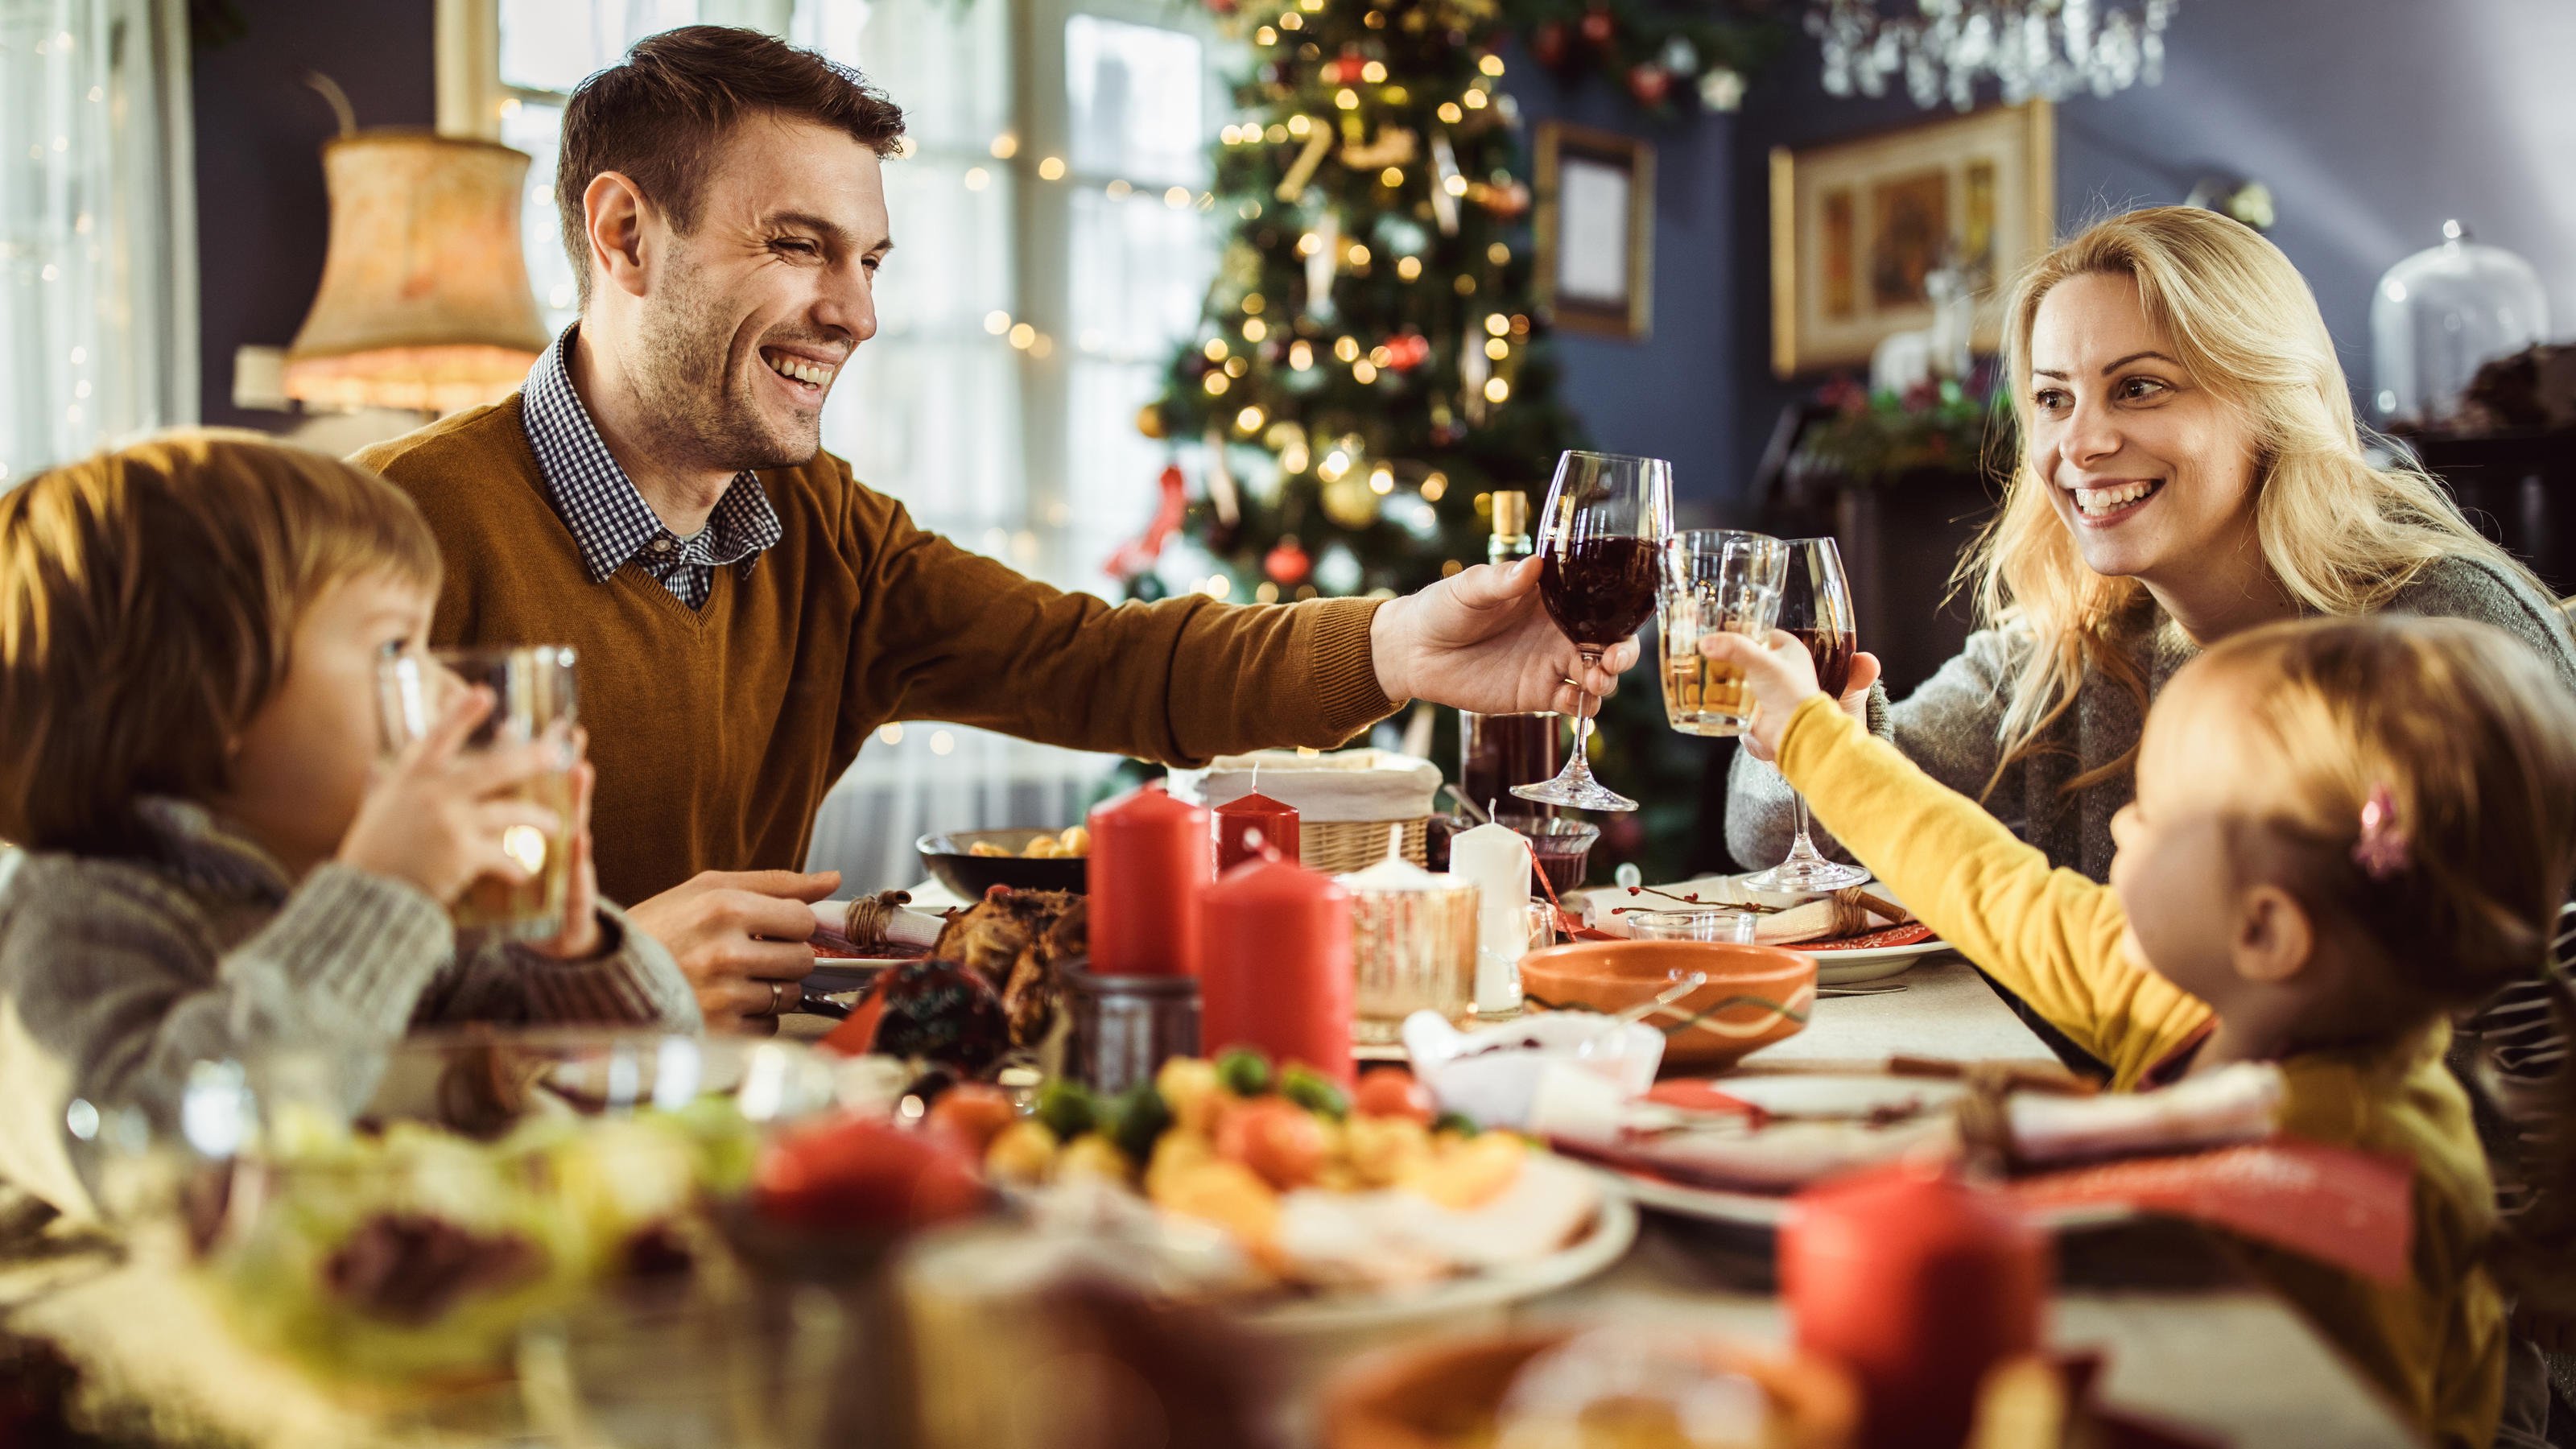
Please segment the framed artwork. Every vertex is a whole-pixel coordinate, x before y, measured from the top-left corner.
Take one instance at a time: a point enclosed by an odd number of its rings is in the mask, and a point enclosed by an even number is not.
[[[1539,127],[1536,143],[1538,282],[1541,305],[1550,309],[1556,325],[1571,331],[1631,340],[1649,336],[1652,298],[1654,154],[1650,143],[1618,134],[1548,121]]]
[[[1947,264],[1963,269],[1978,300],[1973,346],[1991,352],[1999,343],[2001,290],[2020,267],[2048,247],[2054,228],[2053,114],[2048,102],[2037,100],[1826,145],[1770,152],[1774,372],[1783,378],[1829,366],[1863,364],[1889,333],[1929,327],[1933,316],[1925,278]]]

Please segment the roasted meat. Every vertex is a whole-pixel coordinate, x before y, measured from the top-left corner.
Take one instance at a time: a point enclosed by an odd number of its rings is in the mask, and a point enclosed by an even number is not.
[[[1085,896],[1074,892],[1020,891],[997,886],[977,903],[951,916],[931,952],[933,958],[963,963],[985,978],[1000,994],[1014,1046],[1035,1047],[1053,1024],[1060,995],[1060,971],[1087,953],[1087,906]]]

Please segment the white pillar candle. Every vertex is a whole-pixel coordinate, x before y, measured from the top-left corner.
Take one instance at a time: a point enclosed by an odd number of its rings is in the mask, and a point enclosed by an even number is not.
[[[1480,898],[1475,1003],[1479,1014],[1516,1012],[1521,1004],[1516,966],[1528,945],[1532,863],[1526,842],[1516,831],[1490,822],[1453,836],[1450,843],[1450,873],[1477,886]]]

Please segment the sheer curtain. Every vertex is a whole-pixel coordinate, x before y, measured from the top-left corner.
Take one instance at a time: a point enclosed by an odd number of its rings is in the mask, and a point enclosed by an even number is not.
[[[195,230],[184,0],[0,0],[0,488],[138,433],[196,420],[198,386]]]

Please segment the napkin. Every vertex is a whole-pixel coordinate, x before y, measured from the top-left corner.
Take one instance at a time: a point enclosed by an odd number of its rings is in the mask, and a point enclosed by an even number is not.
[[[1872,886],[1864,886],[1821,897],[1761,916],[1755,925],[1757,943],[1782,945],[1854,935],[1913,920],[1912,915]],[[1744,890],[1733,876],[1710,876],[1633,893],[1614,886],[1582,893],[1589,926],[1622,939],[1630,935],[1625,912],[1632,910],[1688,909],[1692,904],[1746,905],[1759,903],[1756,894]]]
[[[1171,770],[1167,785],[1174,798],[1211,807],[1257,792],[1294,807],[1305,823],[1407,821],[1430,815],[1443,778],[1437,766],[1426,760],[1386,750],[1359,749],[1320,754],[1281,750],[1215,758],[1204,770]]]

